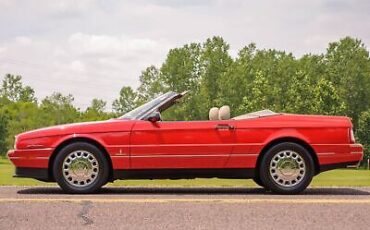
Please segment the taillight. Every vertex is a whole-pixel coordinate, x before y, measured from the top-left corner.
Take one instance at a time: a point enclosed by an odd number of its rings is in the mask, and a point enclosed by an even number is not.
[[[355,143],[355,138],[353,129],[351,127],[350,132],[350,141],[351,143]]]
[[[18,136],[15,136],[14,139],[14,147],[12,148],[16,149],[17,147]]]

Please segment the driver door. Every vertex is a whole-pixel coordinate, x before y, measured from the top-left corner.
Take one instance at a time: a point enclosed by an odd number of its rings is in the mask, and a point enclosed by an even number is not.
[[[136,122],[132,130],[130,145],[130,168],[135,169],[149,169],[196,168],[224,168],[230,156],[235,140],[234,120],[219,120],[217,121],[178,121],[160,122],[140,121]]]

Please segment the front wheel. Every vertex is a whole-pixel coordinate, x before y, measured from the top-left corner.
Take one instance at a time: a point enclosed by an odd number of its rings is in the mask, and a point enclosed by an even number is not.
[[[88,143],[80,142],[76,142],[64,147],[58,154],[54,161],[53,171],[55,179],[59,186],[67,193],[79,193],[77,194],[93,193],[97,191],[107,182],[109,174],[109,165],[107,160],[101,151],[95,146]]]
[[[263,157],[261,163],[260,172],[261,182],[274,192],[282,194],[297,194],[303,191],[310,183],[314,175],[314,163],[310,154],[304,147],[295,143],[287,142],[278,144],[269,149]]]

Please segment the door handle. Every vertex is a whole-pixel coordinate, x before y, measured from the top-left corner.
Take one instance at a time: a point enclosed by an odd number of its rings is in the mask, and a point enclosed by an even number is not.
[[[215,128],[219,130],[233,130],[234,128],[234,126],[227,124],[217,124]]]

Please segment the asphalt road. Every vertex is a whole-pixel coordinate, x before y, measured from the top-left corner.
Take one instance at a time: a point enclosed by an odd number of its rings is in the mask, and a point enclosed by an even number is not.
[[[306,229],[370,229],[370,188],[310,188],[303,195],[289,196],[274,195],[261,189],[243,188],[104,188],[101,193],[93,195],[66,195],[57,187],[0,187],[0,229],[164,229]]]

